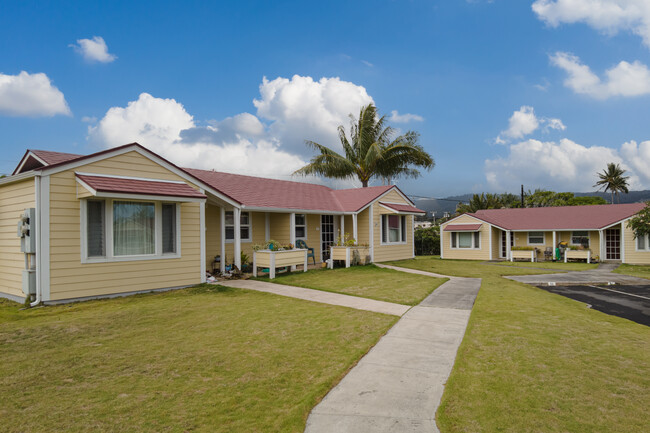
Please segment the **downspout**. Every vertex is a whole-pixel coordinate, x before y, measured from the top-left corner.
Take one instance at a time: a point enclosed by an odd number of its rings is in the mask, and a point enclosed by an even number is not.
[[[35,231],[36,237],[36,252],[35,256],[36,264],[36,289],[35,300],[30,305],[30,307],[38,306],[41,302],[41,258],[41,208],[40,204],[41,200],[41,179],[40,175],[35,175],[35,210],[36,220],[33,225],[32,230]]]

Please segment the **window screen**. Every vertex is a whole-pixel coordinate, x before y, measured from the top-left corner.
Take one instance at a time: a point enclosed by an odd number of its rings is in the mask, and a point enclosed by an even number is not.
[[[168,253],[176,253],[176,204],[162,204],[162,250],[163,254]]]
[[[87,253],[88,257],[100,257],[105,256],[105,206],[104,201],[90,200],[87,203]]]

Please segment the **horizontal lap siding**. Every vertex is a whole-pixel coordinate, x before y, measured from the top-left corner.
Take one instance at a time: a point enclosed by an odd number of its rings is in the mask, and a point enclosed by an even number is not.
[[[57,300],[122,293],[196,284],[200,282],[200,203],[181,203],[181,257],[173,259],[146,260],[85,264],[81,264],[80,201],[77,197],[76,181],[74,171],[113,175],[121,175],[170,180],[182,180],[181,178],[135,152],[125,154],[63,172],[51,175],[50,212],[50,255],[51,259],[50,274],[50,286],[51,300]]]
[[[444,231],[444,227],[448,224],[444,224],[441,229],[443,256],[446,259],[488,260],[489,260],[490,244],[490,225],[482,221],[468,215],[462,215],[451,222],[452,225],[459,224],[482,224],[480,231],[481,235],[480,244],[480,249],[451,249],[451,232]],[[493,239],[493,243],[497,240]]]
[[[20,239],[17,235],[17,224],[20,216],[26,208],[35,207],[35,195],[34,178],[24,181],[0,186],[0,292],[20,297],[24,297],[22,290],[22,272],[25,267],[25,255],[20,250]]]
[[[357,220],[358,228],[358,238],[357,240],[359,245],[369,245],[370,241],[369,226],[369,217],[370,211],[367,209],[358,214]]]
[[[629,264],[646,265],[650,265],[650,251],[637,251],[636,244],[636,240],[633,232],[625,222],[623,248],[624,246],[624,262]]]
[[[495,260],[499,259],[500,257],[502,245],[501,244],[501,236],[502,231],[494,226],[492,228],[492,259]]]
[[[413,216],[409,215],[406,216],[407,226],[407,240],[406,244],[392,245],[381,245],[381,214],[391,214],[393,213],[376,202],[372,204],[373,208],[374,240],[374,261],[378,262],[411,258],[413,257]],[[406,200],[397,192],[393,190],[380,199],[381,202],[397,203],[410,205],[411,204]]]
[[[305,239],[305,242],[309,248],[314,248],[315,262],[321,262],[321,240],[320,231],[321,215],[317,214],[307,214],[307,239]],[[310,263],[312,261],[310,257],[309,259]]]

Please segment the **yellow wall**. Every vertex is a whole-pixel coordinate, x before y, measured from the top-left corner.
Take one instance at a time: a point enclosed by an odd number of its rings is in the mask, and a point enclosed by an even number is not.
[[[441,227],[442,246],[444,259],[456,259],[479,260],[489,260],[490,256],[490,225],[482,221],[468,215],[462,215],[449,223],[445,223]],[[480,249],[451,249],[451,233],[443,229],[449,224],[478,224],[482,224],[480,231]],[[493,242],[498,240],[493,238]],[[492,258],[498,258],[498,255]]]
[[[50,202],[50,247],[51,267],[50,294],[51,300],[57,300],[181,286],[200,283],[200,203],[181,203],[181,258],[85,264],[81,264],[80,213],[80,201],[76,195],[76,184],[74,171],[103,174],[122,175],[171,180],[182,180],[181,178],[135,152],[129,153],[107,159],[70,170],[51,175]]]
[[[393,245],[381,245],[381,214],[394,214],[379,204],[379,201],[390,203],[411,204],[400,195],[400,194],[393,190],[376,202],[372,204],[373,208],[373,213],[374,261],[377,262],[405,259],[413,257],[413,215],[406,215],[407,227],[406,233],[407,235],[407,241],[405,244]],[[347,230],[347,221],[346,223],[346,232]]]
[[[501,236],[502,230],[492,226],[492,259],[497,261],[500,257],[501,251]]]
[[[623,234],[624,238],[622,247],[624,247],[624,262],[629,264],[648,265],[650,264],[650,251],[637,251],[637,242],[634,237],[634,233],[627,225],[627,223],[624,223],[624,230]]]
[[[26,208],[35,207],[35,195],[34,178],[24,181],[4,185],[0,185],[0,292],[19,297],[24,297],[22,290],[22,271],[25,267],[25,255],[20,250],[20,239],[17,235],[17,224],[20,216]]]

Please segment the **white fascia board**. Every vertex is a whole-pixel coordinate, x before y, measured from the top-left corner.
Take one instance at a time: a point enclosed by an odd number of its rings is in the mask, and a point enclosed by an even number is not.
[[[369,207],[392,191],[394,190],[409,203],[415,207],[415,205],[410,199],[400,192],[400,191],[394,184],[390,189],[383,193],[379,196],[372,200],[367,204],[358,210],[357,209],[356,213],[360,213]],[[394,203],[397,204],[401,204],[403,205],[405,203]]]
[[[29,172],[9,176],[0,179],[0,185],[8,184],[28,179],[36,176],[36,175],[33,171],[29,171]]]
[[[632,217],[628,217],[613,223],[607,226],[605,226],[598,230],[604,230],[625,222],[631,218]]]
[[[31,151],[29,151],[21,161],[19,165],[15,170],[16,173],[19,173],[22,168],[29,158],[30,157],[32,157],[45,166],[49,165],[41,158],[36,155]]]
[[[90,193],[94,196],[98,195],[97,194],[97,191],[82,180],[77,177],[76,180],[77,184],[78,183]]]
[[[468,216],[484,223],[490,225],[499,229],[503,231],[508,231],[508,229],[502,227],[472,215],[467,214],[463,214],[446,221],[439,226],[443,227],[451,223],[455,220],[463,216]],[[512,231],[514,230],[509,230]]]
[[[110,175],[94,173],[79,172],[75,172],[76,175],[79,175],[91,177],[114,178],[117,179],[134,180],[154,182],[176,184],[181,184],[186,185],[186,182],[180,181],[160,179],[147,178],[127,176],[114,175]]]

